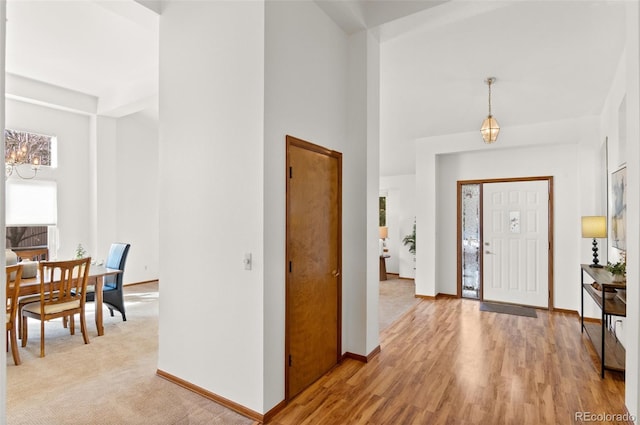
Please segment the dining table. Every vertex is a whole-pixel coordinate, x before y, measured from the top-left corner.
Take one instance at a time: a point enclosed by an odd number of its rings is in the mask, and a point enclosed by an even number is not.
[[[95,291],[95,320],[98,336],[104,335],[103,316],[103,295],[104,277],[121,273],[122,270],[107,268],[102,265],[91,264],[89,270],[88,285],[94,285]],[[37,275],[36,277],[25,279],[21,279],[19,296],[33,295],[40,293],[40,279]]]

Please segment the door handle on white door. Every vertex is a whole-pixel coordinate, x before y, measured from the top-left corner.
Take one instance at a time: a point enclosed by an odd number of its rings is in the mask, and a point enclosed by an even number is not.
[[[490,251],[487,250],[486,249],[485,254],[489,254],[494,255],[496,254]]]

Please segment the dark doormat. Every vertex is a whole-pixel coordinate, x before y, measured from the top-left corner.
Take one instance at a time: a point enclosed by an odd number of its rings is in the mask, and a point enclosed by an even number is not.
[[[537,318],[536,312],[534,308],[522,306],[506,304],[484,302],[480,302],[480,311],[485,311],[508,314],[522,316]]]

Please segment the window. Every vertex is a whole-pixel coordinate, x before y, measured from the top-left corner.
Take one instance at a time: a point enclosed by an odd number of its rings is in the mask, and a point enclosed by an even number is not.
[[[10,179],[6,181],[6,202],[5,206],[6,224],[6,248],[25,247],[36,247],[48,245],[48,226],[55,226],[57,222],[57,184],[53,181]]]
[[[44,247],[48,246],[48,226],[24,226],[12,227],[6,227],[6,248],[12,249],[13,248],[27,247],[31,248],[36,247]]]
[[[56,183],[51,181],[23,180],[15,178],[6,180],[6,202],[5,206],[6,220],[6,247],[10,248],[47,246],[49,241],[49,226],[55,226],[57,221],[57,188]],[[5,174],[6,178],[13,174],[25,179],[35,178],[35,173],[28,175],[22,174],[28,167],[41,166],[56,166],[56,137],[21,131],[5,129],[5,159],[6,167]]]
[[[54,155],[53,156],[55,141],[56,137],[20,131],[8,129],[5,130],[5,161],[10,163],[29,164],[35,164],[45,166],[55,166]]]
[[[379,226],[381,227],[386,226],[386,197],[381,196],[380,198],[379,196]]]

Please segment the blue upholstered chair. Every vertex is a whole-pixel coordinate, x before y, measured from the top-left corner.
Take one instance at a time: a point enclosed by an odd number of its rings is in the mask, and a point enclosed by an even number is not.
[[[109,254],[105,264],[105,268],[109,268],[122,270],[122,273],[115,275],[105,276],[103,290],[103,301],[109,309],[112,317],[114,316],[114,309],[120,312],[124,322],[126,318],[123,293],[123,278],[126,261],[130,246],[130,244],[120,243],[113,243],[110,248]],[[88,288],[86,301],[95,301],[95,292]]]

